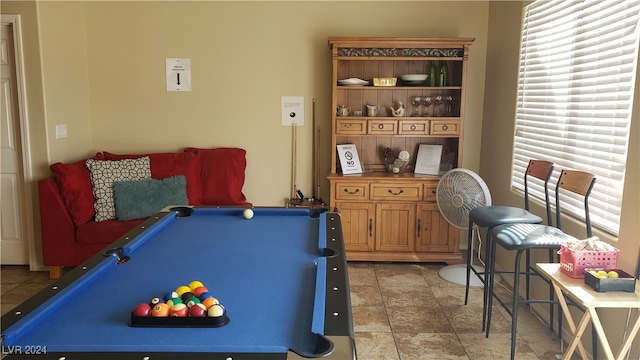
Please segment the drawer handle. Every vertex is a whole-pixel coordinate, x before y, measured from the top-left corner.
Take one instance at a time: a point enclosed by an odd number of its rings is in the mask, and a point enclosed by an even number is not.
[[[388,193],[389,193],[396,196],[401,194],[404,192],[401,188],[399,191],[400,192],[395,193],[390,189],[388,189]]]
[[[357,189],[354,191],[349,191],[346,187],[344,190],[345,193],[353,195],[353,194],[357,194],[359,191],[359,189]]]
[[[416,128],[416,125],[411,125],[410,129],[412,130],[416,130],[417,126]]]
[[[383,129],[384,127],[384,125],[383,124],[379,124],[378,127],[379,129]]]
[[[370,218],[369,225],[368,230],[369,228],[369,234],[370,238],[372,236],[372,232],[373,228],[372,218]]]
[[[446,130],[444,131],[448,130],[448,124],[447,126],[446,124],[442,126],[442,130]]]
[[[417,237],[420,237],[421,233],[421,220],[422,219],[418,218],[417,225]]]

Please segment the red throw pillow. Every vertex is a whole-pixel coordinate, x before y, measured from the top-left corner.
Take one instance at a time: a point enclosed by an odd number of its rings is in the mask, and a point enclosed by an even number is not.
[[[85,164],[86,160],[82,160],[77,162],[69,164],[58,162],[50,165],[50,169],[55,179],[64,202],[74,223],[78,225],[84,224],[93,219],[95,213],[94,204],[94,199],[90,174]],[[104,160],[104,154],[98,153],[92,158],[98,160]]]
[[[246,159],[246,150],[238,148],[220,148],[208,149],[186,148],[184,152],[200,154],[202,181],[202,203],[208,205],[241,205],[246,203],[246,198],[242,191],[245,179]]]
[[[104,152],[106,160],[112,160],[133,159],[148,156],[150,159],[150,163],[152,178],[157,179],[164,179],[172,176],[181,175],[185,175],[187,182],[187,195],[190,205],[202,205],[202,186],[200,168],[201,170],[200,158],[197,153],[163,153],[141,154],[133,154],[127,155]]]

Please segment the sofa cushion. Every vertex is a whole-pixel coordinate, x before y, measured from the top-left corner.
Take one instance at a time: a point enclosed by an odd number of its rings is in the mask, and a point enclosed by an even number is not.
[[[117,219],[123,221],[141,218],[150,216],[170,205],[188,205],[186,189],[186,179],[184,175],[179,175],[159,180],[154,179],[134,181],[117,181],[113,183],[116,214]]]
[[[184,152],[199,154],[201,163],[202,199],[203,204],[230,205],[241,205],[246,204],[246,198],[242,191],[245,179],[246,159],[246,150],[238,148],[218,148],[208,149],[186,148]]]
[[[83,245],[92,244],[101,244],[105,247],[132,230],[146,220],[145,218],[127,221],[109,220],[98,222],[93,222],[93,221],[77,226],[76,231],[76,242]]]
[[[68,164],[58,162],[50,165],[50,169],[54,177],[65,205],[74,223],[78,225],[86,223],[92,219],[95,213],[94,206],[94,200],[89,170],[85,165],[86,160],[82,160],[77,162]],[[103,153],[98,153],[92,158],[96,160],[104,160]]]
[[[189,200],[189,204],[196,205],[202,205],[201,163],[198,153],[165,153],[133,154],[116,154],[104,152],[105,160],[112,160],[133,159],[148,156],[150,160],[152,178],[157,179],[162,179],[177,175],[183,175],[186,177],[187,189],[187,196]]]
[[[149,161],[149,157],[144,157],[137,159],[128,159],[116,161],[90,159],[86,161],[86,165],[89,170],[91,176],[92,186],[95,201],[94,205],[95,209],[95,221],[98,222],[116,218],[113,190],[113,182],[118,181],[124,181],[143,180],[151,178],[151,173]]]

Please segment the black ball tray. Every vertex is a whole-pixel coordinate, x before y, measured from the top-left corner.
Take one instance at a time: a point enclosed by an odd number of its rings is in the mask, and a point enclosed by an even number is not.
[[[216,317],[157,317],[148,316],[146,317],[141,317],[135,316],[131,313],[129,324],[129,326],[136,327],[177,327],[175,328],[184,327],[220,327],[228,324],[230,320],[225,311],[222,316]]]

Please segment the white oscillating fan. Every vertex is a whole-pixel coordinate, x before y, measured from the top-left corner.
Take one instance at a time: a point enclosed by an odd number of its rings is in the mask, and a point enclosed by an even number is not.
[[[442,215],[449,223],[458,228],[472,231],[475,229],[469,229],[469,212],[476,207],[491,205],[491,197],[489,189],[479,175],[470,170],[461,168],[457,168],[449,171],[443,175],[438,184],[436,192],[437,204]],[[439,275],[446,280],[457,284],[466,285],[466,264],[445,266],[439,271]],[[470,286],[482,286],[482,282],[474,276],[471,276]],[[484,272],[484,267],[477,265],[473,265],[478,272]],[[467,245],[473,247],[473,243]]]

